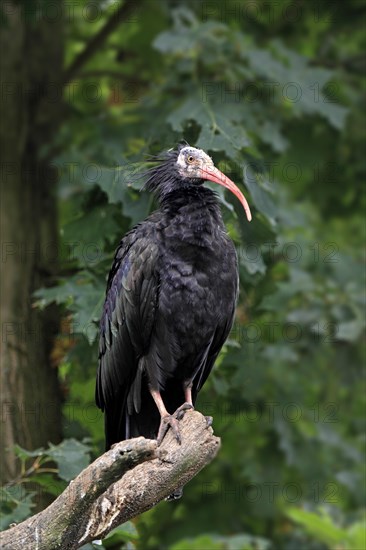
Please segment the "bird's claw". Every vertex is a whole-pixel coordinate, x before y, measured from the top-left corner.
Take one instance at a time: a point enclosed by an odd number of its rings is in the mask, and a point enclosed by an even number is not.
[[[183,494],[183,487],[180,487],[177,489],[171,494],[167,497],[164,499],[167,501],[173,501],[181,498]]]
[[[206,424],[207,424],[207,428],[211,427],[213,423],[213,417],[209,416],[205,416]]]
[[[170,427],[178,443],[181,444],[181,437],[179,427],[179,422],[183,417],[186,411],[194,407],[189,403],[187,402],[182,405],[171,415],[162,416],[159,428],[157,439],[157,444],[159,447],[163,440],[165,435]]]
[[[168,415],[161,418],[157,440],[157,445],[160,446],[163,440],[165,435],[170,427],[171,428],[178,443],[181,444],[181,439],[179,430],[179,426],[178,419],[173,416],[175,415]]]
[[[194,408],[193,405],[187,402],[186,402],[181,405],[181,406],[177,408],[173,415],[177,420],[181,420],[183,418],[186,411]]]

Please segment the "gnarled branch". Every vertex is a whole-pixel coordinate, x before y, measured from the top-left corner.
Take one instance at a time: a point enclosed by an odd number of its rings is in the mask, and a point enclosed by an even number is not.
[[[90,541],[104,537],[115,527],[151,508],[190,480],[207,464],[215,457],[220,445],[220,439],[215,437],[205,418],[196,411],[188,411],[180,422],[182,444],[178,445],[172,433],[168,432],[161,446],[158,448],[155,440],[147,440],[141,437],[118,443],[84,470],[47,509],[0,534],[0,547],[5,550],[23,550],[27,548],[34,548],[38,550],[47,550],[51,548],[76,549]]]
[[[131,12],[136,8],[136,4],[135,0],[126,0],[113,14],[107,21],[97,34],[88,42],[84,49],[73,61],[70,66],[66,69],[64,77],[64,85],[68,84],[73,78],[75,78],[80,70],[102,46],[106,40],[110,35],[122,22],[126,21]]]

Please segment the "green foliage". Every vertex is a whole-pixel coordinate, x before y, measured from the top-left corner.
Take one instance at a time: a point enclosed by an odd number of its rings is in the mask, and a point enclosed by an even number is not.
[[[346,527],[340,527],[334,520],[327,510],[322,508],[315,513],[296,508],[288,510],[287,515],[294,521],[304,526],[307,532],[317,540],[324,542],[329,549],[337,548],[341,548],[345,550],[364,548],[366,543],[365,518],[359,521],[355,521]]]
[[[101,548],[111,549],[122,548],[129,550],[133,550],[138,539],[138,534],[136,528],[132,522],[128,521],[119,527],[113,530],[103,539],[103,543],[100,541],[93,541],[93,543],[82,546],[80,550],[89,550]]]
[[[89,457],[90,448],[84,444],[72,439],[62,441],[62,443],[56,446],[50,444],[50,448],[47,451],[47,456],[54,460],[58,467],[58,476],[65,481],[69,481],[74,478],[85,468],[86,468],[90,461],[90,455]]]
[[[98,331],[97,326],[102,300],[104,286],[90,270],[86,271],[79,270],[77,274],[67,278],[62,279],[58,287],[44,288],[40,289],[34,293],[36,300],[35,305],[42,309],[51,303],[64,304],[73,315],[73,330],[87,337],[91,344],[95,339]],[[99,299],[96,303],[95,298],[99,293]]]
[[[5,488],[1,488],[1,506],[0,529],[3,530],[9,527],[13,523],[19,523],[31,515],[34,504],[32,500],[34,496],[34,492],[28,492],[22,496],[20,501],[10,491]]]
[[[103,541],[103,546],[106,548],[113,548],[121,544],[126,543],[135,543],[138,539],[138,534],[135,526],[130,520],[119,527],[113,530]]]
[[[293,2],[185,2],[174,8],[167,2],[143,2],[134,17],[113,34],[64,92],[69,114],[53,146],[59,152],[53,160],[59,169],[60,255],[62,269],[54,285],[36,292],[35,303],[42,308],[55,301],[63,309],[66,322],[61,335],[64,353],[59,367],[65,392],[65,435],[77,438],[91,435],[94,453],[103,450],[103,418],[94,408],[94,380],[97,360],[96,339],[107,274],[115,248],[123,234],[153,209],[153,199],[139,190],[142,182],[138,175],[147,155],[173,146],[182,139],[207,151],[223,171],[243,188],[254,215],[249,225],[235,199],[219,190],[225,222],[238,251],[241,287],[236,323],[198,402],[198,409],[213,416],[215,432],[223,438],[220,456],[187,486],[181,502],[161,504],[137,520],[138,541],[132,523],[122,527],[105,539],[104,547],[171,548],[276,548],[308,550],[329,547],[361,548],[359,518],[365,505],[362,484],[365,391],[360,367],[364,362],[364,273],[361,254],[364,201],[360,186],[366,171],[363,143],[365,135],[361,90],[365,83],[359,56],[365,38],[358,22],[363,8],[357,0],[341,3],[299,3],[295,14]],[[66,64],[70,63],[113,11],[111,3],[100,4],[100,20],[87,22],[82,11],[84,0],[76,6],[73,19],[66,27]],[[51,457],[63,468],[62,479],[73,474],[58,456],[71,457],[81,467],[87,451],[65,442]],[[31,513],[32,497],[12,502],[6,513],[18,518]],[[88,91],[97,85],[98,95],[91,101]]]
[[[50,443],[48,449],[41,448],[34,451],[29,451],[24,449],[18,445],[14,446],[16,455],[20,460],[22,473],[26,471],[26,461],[31,458],[36,458],[29,473],[34,476],[36,474],[43,473],[45,464],[52,463],[56,463],[57,469],[53,471],[57,472],[59,478],[65,481],[69,481],[77,476],[90,462],[90,448],[85,442],[83,443],[74,439],[65,439],[58,445],[54,445]]]
[[[185,550],[189,548],[193,550],[267,550],[271,544],[267,541],[258,537],[253,537],[246,535],[226,536],[226,537],[214,535],[202,535],[193,539],[183,539],[169,548],[169,550]]]
[[[81,442],[74,439],[65,439],[58,445],[49,444],[47,449],[41,448],[31,451],[24,449],[18,445],[15,446],[15,453],[21,464],[20,475],[1,489],[1,500],[0,504],[1,518],[1,529],[6,529],[11,523],[19,523],[30,516],[35,505],[46,496],[57,497],[66,487],[67,483],[76,477],[90,463],[90,446],[85,442]],[[27,486],[32,486],[31,491],[27,490]]]

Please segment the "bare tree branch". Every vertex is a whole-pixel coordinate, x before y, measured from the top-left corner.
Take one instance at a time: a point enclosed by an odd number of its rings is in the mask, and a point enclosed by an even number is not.
[[[109,451],[100,457],[84,470],[47,509],[0,534],[0,547],[4,550],[23,550],[30,547],[38,550],[61,549],[76,549],[93,540],[103,538],[115,527],[151,508],[189,481],[207,464],[215,457],[220,445],[220,439],[215,437],[205,418],[197,411],[188,411],[180,423],[182,444],[178,445],[172,433],[168,432],[161,446],[157,448],[156,440],[147,440],[141,437],[118,443]]]
[[[100,30],[86,45],[83,51],[77,56],[66,70],[64,76],[64,85],[68,84],[77,74],[80,70],[89,60],[102,46],[105,41],[114,30],[118,27],[120,23],[126,20],[127,18],[136,7],[136,0],[125,0],[122,6],[119,7]]]

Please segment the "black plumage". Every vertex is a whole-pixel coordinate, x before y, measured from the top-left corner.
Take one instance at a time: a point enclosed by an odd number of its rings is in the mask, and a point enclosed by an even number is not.
[[[238,289],[237,257],[234,246],[227,235],[215,193],[203,185],[205,179],[209,179],[227,187],[238,196],[250,217],[249,209],[243,196],[233,183],[214,167],[211,159],[203,151],[187,146],[180,146],[177,150],[168,152],[159,165],[148,171],[146,187],[157,195],[160,207],[145,220],[125,235],[117,249],[108,280],[106,296],[100,326],[99,363],[96,387],[96,403],[105,413],[106,448],[121,440],[140,435],[161,440],[170,425],[179,441],[178,415],[172,414],[178,409],[194,405],[197,395],[207,378],[232,326]]]

